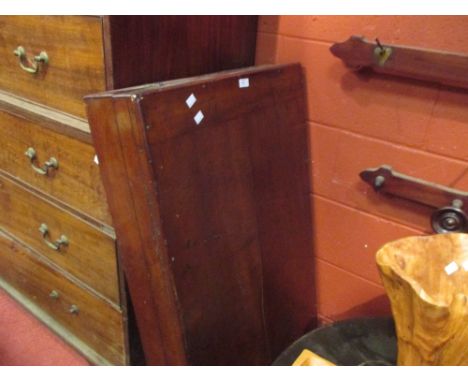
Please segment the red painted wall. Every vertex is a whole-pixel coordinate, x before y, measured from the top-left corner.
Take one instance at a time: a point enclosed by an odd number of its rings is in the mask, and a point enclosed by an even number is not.
[[[314,221],[314,251],[317,273],[317,295],[319,318],[325,322],[351,317],[384,315],[389,313],[389,305],[380,281],[374,259],[375,252],[384,243],[401,237],[431,232],[428,221],[432,210],[415,204],[378,195],[359,179],[358,173],[365,168],[388,164],[401,172],[452,187],[468,190],[468,92],[420,82],[375,74],[359,75],[349,70],[328,51],[332,43],[345,40],[352,35],[362,35],[372,40],[378,37],[383,44],[388,43],[459,52],[468,54],[468,16],[262,16],[259,21],[257,52],[257,64],[301,62],[305,70],[307,89],[311,155],[311,193]]]

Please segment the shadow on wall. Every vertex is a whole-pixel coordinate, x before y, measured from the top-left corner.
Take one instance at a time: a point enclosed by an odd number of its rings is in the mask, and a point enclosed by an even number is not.
[[[277,62],[278,40],[277,36],[279,28],[279,22],[280,16],[264,16],[259,19],[259,22],[263,25],[259,25],[259,30],[264,28],[266,25],[269,32],[267,33],[257,33],[256,53],[256,57],[255,62],[267,63],[272,64]],[[266,37],[269,41],[269,43],[264,43],[260,40]]]
[[[389,313],[391,311],[390,306],[390,302],[387,295],[381,295],[377,297],[359,305],[357,305],[350,309],[331,318],[333,321],[337,321],[342,320],[353,318],[372,317],[377,317],[390,316]]]
[[[408,94],[408,86],[416,90],[411,92],[412,97],[422,100],[431,100],[433,92],[444,92],[443,101],[448,108],[463,108],[468,107],[468,98],[462,96],[466,94],[466,90],[461,89],[444,85],[440,85],[420,80],[399,77],[381,73],[377,74],[368,68],[358,71],[349,71],[341,76],[341,88],[351,96],[354,90],[361,90],[365,86],[370,86],[375,89],[384,94],[399,94],[403,96]],[[466,120],[462,114],[453,113],[443,117],[448,117],[456,122],[466,123]],[[379,97],[369,97],[365,99],[366,103],[362,106],[378,101]],[[329,68],[329,74],[336,72],[335,66],[344,65],[338,61],[335,65]],[[356,97],[355,101],[362,104],[362,97]],[[412,105],[407,105],[407,111],[413,111]],[[401,108],[405,111],[405,104],[400,104]],[[441,97],[437,97],[435,102],[437,103]]]

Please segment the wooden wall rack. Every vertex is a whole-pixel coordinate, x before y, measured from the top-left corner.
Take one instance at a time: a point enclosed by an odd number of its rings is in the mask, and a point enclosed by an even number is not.
[[[392,195],[424,205],[436,208],[435,212],[431,215],[431,225],[435,233],[468,232],[468,193],[431,182],[406,175],[395,171],[389,165],[383,165],[378,168],[370,168],[363,171],[360,174],[361,179],[371,185],[375,190],[388,195]]]
[[[344,42],[332,45],[330,49],[333,54],[344,61],[346,65],[355,70],[359,70],[363,68],[371,68],[374,72],[427,81],[459,88],[468,89],[468,55],[413,47],[383,44],[378,41],[371,42],[360,36],[353,36]]]

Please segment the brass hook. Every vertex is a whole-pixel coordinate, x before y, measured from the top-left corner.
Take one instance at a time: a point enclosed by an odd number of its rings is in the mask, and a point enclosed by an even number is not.
[[[376,56],[377,62],[379,66],[383,66],[390,56],[393,50],[389,47],[385,47],[381,44],[379,39],[377,38],[375,39],[377,46],[374,50],[374,55]]]
[[[378,38],[375,39],[375,40],[378,47],[379,47],[383,52],[384,48],[380,42]]]

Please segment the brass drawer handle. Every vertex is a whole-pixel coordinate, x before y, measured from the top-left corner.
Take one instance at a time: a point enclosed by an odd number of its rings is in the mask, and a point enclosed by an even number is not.
[[[40,52],[40,55],[34,56],[32,60],[27,57],[25,49],[21,46],[18,46],[14,51],[15,56],[17,56],[19,60],[19,64],[22,69],[27,72],[34,74],[38,72],[41,63],[43,64],[47,64],[49,59],[47,53],[44,51]]]
[[[41,232],[44,242],[52,249],[56,251],[60,251],[61,247],[64,246],[68,246],[69,242],[68,238],[64,235],[61,235],[59,239],[54,242],[51,242],[47,237],[49,236],[49,232],[48,227],[45,223],[42,223],[39,228],[40,233]]]
[[[52,157],[47,160],[42,167],[39,167],[34,164],[34,162],[37,158],[37,155],[35,149],[31,147],[30,147],[26,150],[25,155],[29,158],[31,166],[33,170],[42,175],[47,175],[48,173],[49,168],[58,169],[58,161],[56,158]]]
[[[60,297],[59,291],[58,293],[56,290],[52,290],[49,295],[50,298],[56,300]]]

